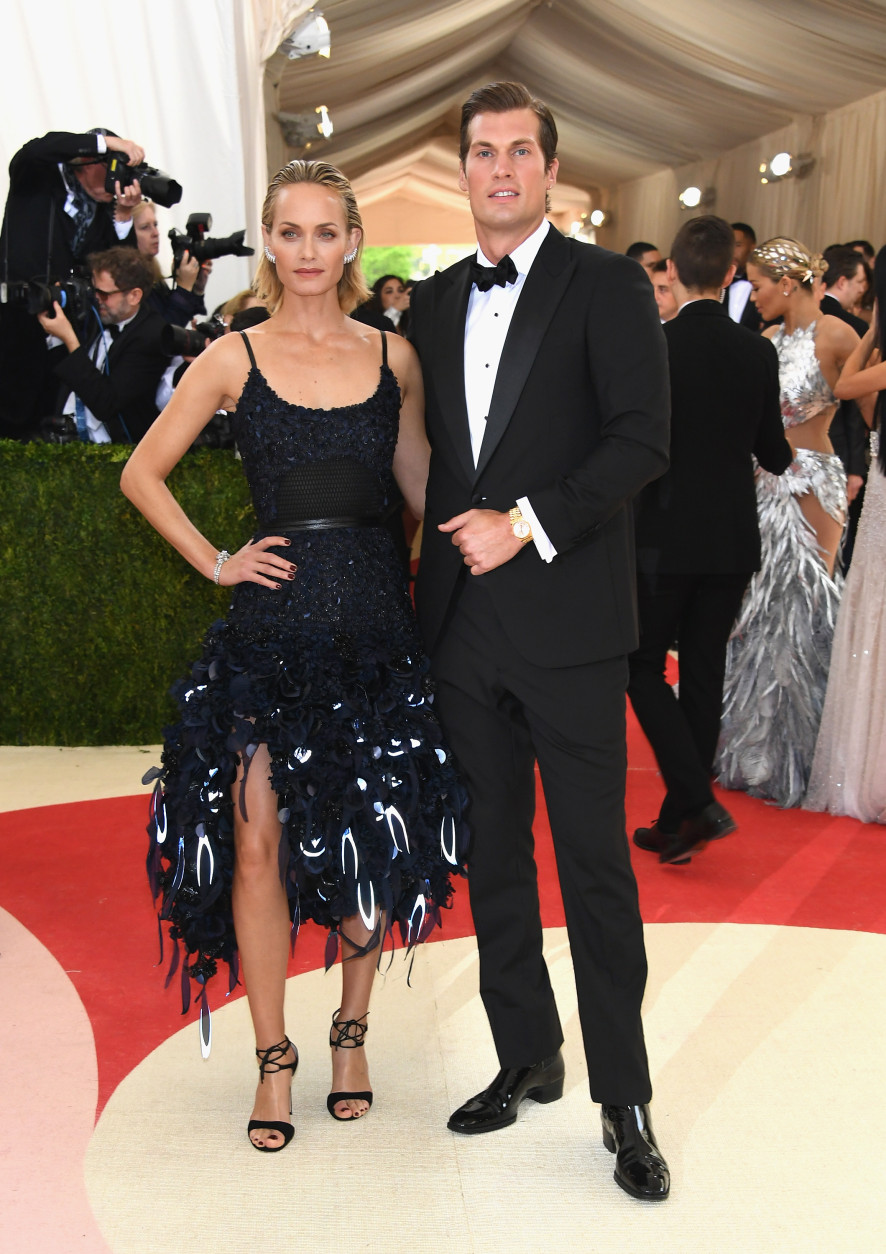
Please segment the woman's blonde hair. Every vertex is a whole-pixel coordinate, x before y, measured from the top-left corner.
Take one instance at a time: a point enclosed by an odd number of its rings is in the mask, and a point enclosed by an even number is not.
[[[256,299],[256,293],[251,287],[242,290],[232,297],[220,307],[220,311],[224,317],[232,317],[241,312],[247,307],[247,302],[252,299]]]
[[[145,197],[135,205],[132,211],[133,231],[139,216],[140,217],[143,211],[151,210],[156,213],[156,206],[153,201]],[[164,277],[156,256],[145,258],[151,267],[154,285],[164,282]]]
[[[310,183],[327,187],[338,195],[345,215],[347,232],[359,227],[361,236],[355,260],[345,263],[343,273],[338,285],[338,300],[343,312],[348,313],[370,296],[362,273],[360,261],[363,246],[361,217],[351,185],[337,168],[323,161],[308,161],[297,159],[284,166],[275,176],[269,185],[262,211],[262,222],[269,232],[273,224],[275,206],[281,190],[290,185]],[[266,304],[271,313],[276,312],[281,302],[284,290],[274,265],[262,252],[251,288]]]
[[[748,257],[748,262],[756,266],[771,279],[775,281],[785,277],[795,280],[811,291],[815,278],[824,276],[827,266],[821,254],[813,253],[801,242],[787,237],[775,237],[756,247]]]

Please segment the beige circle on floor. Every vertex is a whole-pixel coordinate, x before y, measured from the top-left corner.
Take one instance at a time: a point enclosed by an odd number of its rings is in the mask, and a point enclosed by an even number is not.
[[[672,1197],[664,1204],[637,1203],[612,1180],[613,1159],[601,1145],[598,1112],[589,1100],[565,930],[546,932],[546,953],[566,1036],[567,1089],[563,1100],[547,1107],[526,1102],[514,1127],[479,1137],[455,1136],[444,1127],[450,1111],[492,1079],[496,1064],[478,990],[474,939],[432,943],[417,955],[410,989],[401,954],[376,989],[367,1040],[376,1101],[370,1114],[353,1126],[335,1123],[324,1109],[329,1082],[328,1020],[337,1005],[338,973],[311,972],[288,981],[286,1023],[302,1054],[294,1089],[296,1139],[279,1154],[258,1154],[244,1134],[256,1080],[248,1007],[242,998],[215,1014],[212,1058],[202,1063],[193,1023],[156,1050],[117,1088],[97,1127],[86,1158],[87,1189],[96,1215],[113,1254],[254,1254],[258,1250],[418,1252],[428,1249],[483,1253],[617,1250],[666,1254],[819,1251],[838,1254],[882,1247],[886,1216],[882,1043],[886,1036],[886,937],[866,933],[726,924],[663,924],[646,927],[651,970],[644,1017],[655,1088],[654,1123],[673,1175]]]

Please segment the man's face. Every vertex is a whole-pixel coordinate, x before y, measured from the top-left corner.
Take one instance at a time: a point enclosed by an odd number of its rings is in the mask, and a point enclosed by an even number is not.
[[[662,259],[660,253],[656,248],[642,253],[638,259],[646,272],[651,282],[655,283],[654,270],[654,266]]]
[[[677,303],[665,272],[657,272],[652,275],[655,299],[659,312],[660,319],[664,322],[668,321],[675,317],[678,311]]]
[[[108,271],[93,272],[92,280],[102,324],[106,326],[118,324],[126,321],[138,311],[142,296],[141,290],[136,288],[125,291],[119,289]]]
[[[514,238],[513,247],[531,234],[544,218],[546,193],[556,180],[557,159],[547,170],[539,137],[539,120],[531,109],[519,109],[501,113],[481,113],[473,118],[469,130],[469,149],[459,175],[460,190],[467,192],[478,232]]]
[[[754,247],[754,243],[743,231],[736,229],[734,232],[734,248],[733,261],[738,271],[745,271],[747,260]]]
[[[105,190],[105,180],[107,169],[106,163],[102,161],[75,165],[71,167],[75,175],[83,188],[91,198],[100,203],[111,203],[114,194]]]
[[[867,280],[863,263],[859,263],[855,275],[851,278],[841,277],[834,289],[833,293],[845,310],[851,310],[860,300],[867,289]]]

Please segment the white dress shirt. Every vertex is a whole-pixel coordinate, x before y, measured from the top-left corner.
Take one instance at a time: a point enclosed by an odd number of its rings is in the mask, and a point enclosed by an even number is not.
[[[518,272],[516,282],[503,286],[494,285],[484,293],[473,286],[470,294],[465,325],[464,366],[466,400],[472,452],[475,467],[478,461],[501,356],[513,314],[527,275],[550,227],[548,220],[543,220],[538,229],[509,254]],[[541,557],[549,563],[557,553],[525,496],[515,501],[532,528],[533,540]],[[485,266],[493,265],[478,246],[476,262]]]
[[[746,279],[734,279],[727,290],[728,310],[730,318],[736,323],[740,322],[751,293],[751,282]]]

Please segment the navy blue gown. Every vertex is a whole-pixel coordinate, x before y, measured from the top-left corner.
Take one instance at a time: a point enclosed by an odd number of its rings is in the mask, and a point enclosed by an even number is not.
[[[273,550],[297,564],[297,574],[277,590],[249,582],[235,585],[228,616],[211,627],[189,678],[175,686],[180,721],[166,730],[162,766],[145,776],[156,780],[149,825],[148,875],[160,906],[161,945],[166,921],[174,944],[167,983],[179,972],[185,1010],[194,979],[207,1017],[206,986],[221,959],[228,964],[230,988],[237,982],[238,964],[231,908],[234,856],[232,787],[241,758],[248,770],[258,744],[267,744],[282,830],[279,859],[296,935],[300,920],[311,919],[329,930],[327,967],[335,958],[340,920],[360,914],[368,924],[379,906],[408,947],[425,938],[451,900],[451,875],[462,873],[466,851],[465,792],[433,711],[433,690],[416,627],[405,573],[382,515],[398,431],[400,396],[397,380],[387,364],[384,334],[378,388],[365,402],[322,411],[288,403],[269,388],[243,335],[252,366],[232,421],[259,524],[257,535],[286,534],[292,546]]]

